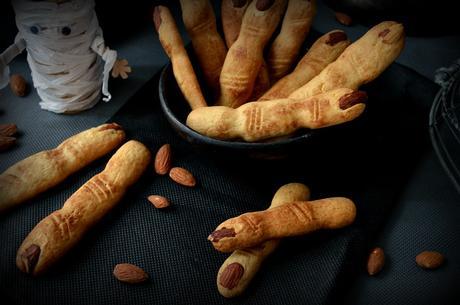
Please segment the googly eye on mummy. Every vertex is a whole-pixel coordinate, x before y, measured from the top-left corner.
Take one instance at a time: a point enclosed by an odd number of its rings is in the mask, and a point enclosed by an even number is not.
[[[66,36],[70,35],[72,31],[70,27],[69,26],[65,26],[61,28],[61,31],[62,35]]]
[[[36,25],[34,25],[30,27],[30,32],[33,34],[37,35],[40,31],[40,27]]]
[[[43,109],[58,113],[75,113],[94,107],[101,99],[107,102],[112,98],[108,90],[109,76],[127,78],[131,70],[126,59],[117,59],[117,52],[106,46],[94,7],[95,0],[12,0],[18,32],[14,44],[0,54],[0,89],[6,86],[9,80],[9,71],[8,64],[20,53],[25,49],[28,53],[27,59],[31,72],[33,84],[41,100],[38,105]]]
[[[55,30],[55,33],[65,36],[69,36],[72,32],[72,27],[70,26],[49,27],[42,27],[38,25],[33,25],[29,27],[29,30],[32,34],[37,35],[46,31]]]

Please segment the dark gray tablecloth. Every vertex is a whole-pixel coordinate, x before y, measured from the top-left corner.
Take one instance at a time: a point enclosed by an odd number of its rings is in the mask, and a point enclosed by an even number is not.
[[[0,122],[17,122],[22,134],[17,148],[0,156],[0,171],[33,152],[56,145],[71,134],[106,121],[125,103],[130,103],[113,118],[125,126],[130,137],[142,140],[154,151],[164,142],[171,142],[176,153],[176,163],[190,168],[200,181],[198,189],[183,189],[164,177],[159,178],[148,174],[132,189],[120,205],[99,223],[79,246],[46,276],[39,279],[32,279],[19,273],[14,265],[15,252],[23,238],[40,219],[59,207],[85,181],[102,169],[107,158],[100,160],[70,178],[63,184],[8,214],[0,217],[0,289],[9,304],[85,304],[90,303],[113,304],[178,304],[219,304],[236,303],[259,304],[339,303],[356,304],[449,304],[449,299],[458,299],[459,293],[454,286],[459,278],[459,199],[437,161],[429,142],[427,131],[427,111],[437,87],[426,79],[402,67],[394,66],[368,88],[372,101],[365,116],[353,126],[331,135],[333,141],[319,144],[283,162],[235,164],[217,160],[195,152],[171,131],[157,104],[155,79],[133,98],[134,93],[164,64],[165,58],[150,27],[129,38],[120,23],[108,38],[133,66],[133,77],[126,82],[110,82],[115,99],[109,104],[101,103],[93,110],[74,116],[59,116],[39,110],[35,93],[23,100],[2,89],[0,102],[3,111]],[[314,198],[331,195],[348,195],[357,201],[359,211],[357,222],[348,229],[284,241],[256,278],[245,296],[237,300],[224,300],[215,290],[215,272],[226,256],[216,252],[206,240],[207,234],[222,220],[249,210],[264,209],[279,185],[293,181],[304,182],[311,186]],[[439,65],[447,63],[458,40],[433,38],[432,41],[410,37],[399,61],[412,66],[427,76]],[[112,266],[121,261],[133,262],[146,269],[152,277],[148,284],[137,287],[122,285],[111,276]],[[364,264],[367,250],[376,245],[384,247],[388,259],[384,270],[379,276],[371,278],[366,275]],[[438,250],[446,255],[447,263],[439,270],[426,272],[415,265],[414,258],[418,252],[427,249]],[[170,197],[175,207],[166,213],[154,210],[144,198],[151,193],[160,193]],[[339,26],[334,22],[330,11],[321,7],[314,27],[324,32]],[[366,29],[358,25],[345,30],[354,38]],[[19,59],[12,67],[27,76],[23,60]]]
[[[124,200],[91,231],[74,250],[44,277],[36,279],[21,274],[14,265],[16,249],[26,234],[40,219],[61,206],[65,199],[90,177],[102,169],[106,158],[97,162],[31,202],[0,218],[0,236],[5,245],[0,250],[0,263],[2,290],[14,303],[57,304],[98,303],[102,304],[151,303],[153,299],[160,304],[223,304],[236,302],[240,304],[292,304],[307,303],[324,304],[341,299],[356,276],[363,273],[366,251],[375,244],[374,236],[391,215],[392,210],[404,196],[404,191],[422,157],[431,150],[425,122],[426,111],[438,87],[410,70],[394,65],[367,89],[370,95],[370,103],[364,116],[352,124],[329,130],[321,134],[308,150],[296,152],[288,159],[277,161],[243,161],[221,160],[216,156],[192,150],[188,144],[172,132],[159,110],[155,78],[111,119],[123,125],[129,137],[140,140],[154,151],[165,142],[173,145],[175,165],[189,168],[199,180],[198,188],[190,189],[175,185],[169,178],[154,176],[150,170],[129,192]],[[244,296],[230,302],[218,294],[215,287],[216,272],[226,256],[215,251],[205,237],[223,220],[247,211],[264,209],[279,186],[292,181],[304,182],[311,187],[314,199],[329,196],[349,196],[357,202],[358,216],[354,226],[332,232],[321,232],[302,237],[286,239],[278,251],[269,259]],[[455,282],[457,262],[451,260],[442,268],[432,273],[417,269],[413,263],[407,267],[413,274],[404,273],[403,282],[411,281],[406,290],[413,289],[432,276],[443,279],[435,287],[444,293],[436,298],[437,304],[447,304],[447,299],[457,294],[456,290],[443,288]],[[111,274],[113,266],[120,262],[131,262],[143,267],[152,277],[146,285],[130,287],[116,281]],[[428,243],[387,252],[390,262],[382,275],[367,281],[391,280],[394,263],[434,244]],[[146,198],[149,194],[161,194],[171,199],[175,207],[165,212],[151,207]],[[406,304],[432,303],[435,299],[412,297]],[[438,241],[448,257],[455,255],[455,249],[448,251],[442,245],[455,236]],[[406,235],[416,236],[417,228],[415,223],[406,227]],[[395,300],[405,299],[407,291],[402,289],[394,295]],[[428,231],[442,230],[434,222]]]

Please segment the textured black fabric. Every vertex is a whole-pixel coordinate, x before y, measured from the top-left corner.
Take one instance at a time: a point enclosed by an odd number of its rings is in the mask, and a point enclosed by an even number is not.
[[[414,171],[407,186],[397,200],[382,231],[372,240],[372,245],[382,247],[386,255],[386,261],[383,271],[376,276],[370,277],[363,267],[355,271],[354,277],[348,276],[346,285],[342,285],[343,292],[334,293],[340,300],[339,304],[361,305],[416,304],[444,304],[448,305],[457,304],[460,297],[460,292],[457,288],[460,277],[460,250],[458,246],[460,239],[458,232],[460,231],[460,198],[452,183],[442,167],[434,151],[429,151],[422,154],[421,160]],[[445,256],[445,263],[439,268],[435,270],[424,270],[416,264],[415,257],[420,251],[431,250],[438,251]]]
[[[131,188],[124,198],[78,245],[44,276],[33,278],[20,273],[15,266],[15,252],[24,238],[40,219],[62,206],[63,202],[89,178],[102,170],[109,156],[98,161],[67,179],[64,183],[5,215],[0,216],[0,292],[15,304],[304,304],[323,304],[339,300],[344,283],[351,282],[357,269],[362,267],[371,237],[378,231],[407,182],[423,151],[430,149],[426,124],[429,106],[437,90],[437,86],[412,71],[394,64],[366,89],[370,96],[366,113],[354,123],[326,130],[307,150],[294,152],[290,159],[274,161],[235,161],[193,150],[170,129],[159,108],[156,77],[148,84],[111,120],[124,126],[129,138],[140,140],[154,152],[164,143],[171,143],[174,154],[174,165],[186,167],[197,177],[197,188],[188,188],[175,184],[166,176],[155,176],[152,168]],[[328,196],[349,196],[356,202],[358,211],[356,222],[348,228],[329,232],[319,232],[301,237],[285,239],[256,276],[245,295],[230,301],[219,295],[216,286],[216,272],[227,256],[215,251],[206,237],[223,220],[250,211],[266,209],[276,189],[288,182],[303,182],[311,187],[313,199]],[[135,263],[149,273],[151,279],[145,284],[133,287],[119,282],[111,275],[114,265],[121,262]],[[159,194],[171,199],[173,206],[165,210],[157,210],[145,199],[149,194]]]

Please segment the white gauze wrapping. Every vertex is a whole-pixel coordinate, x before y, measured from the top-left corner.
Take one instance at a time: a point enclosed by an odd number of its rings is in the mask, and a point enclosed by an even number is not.
[[[40,106],[44,109],[59,113],[81,111],[92,107],[100,100],[101,84],[105,102],[112,98],[108,91],[108,81],[111,70],[117,58],[117,53],[105,46],[102,33],[94,8],[94,0],[72,0],[59,4],[53,2],[41,1],[13,0],[13,5],[16,15],[16,22],[19,32],[15,42],[23,40],[26,42],[27,58],[32,74],[33,83],[41,99]],[[102,64],[101,58],[106,64]]]

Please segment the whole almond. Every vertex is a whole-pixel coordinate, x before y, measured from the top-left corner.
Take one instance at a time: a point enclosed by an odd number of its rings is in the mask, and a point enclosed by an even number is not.
[[[113,271],[113,274],[119,281],[131,284],[136,284],[144,282],[148,279],[148,274],[142,269],[132,264],[126,263],[122,263],[116,265]]]
[[[154,163],[155,171],[157,174],[164,175],[168,173],[171,167],[171,148],[169,144],[164,144],[158,151],[156,155]]]
[[[169,175],[172,180],[179,184],[190,187],[194,187],[196,185],[196,181],[193,175],[187,170],[183,168],[179,167],[175,167],[170,170]]]
[[[340,109],[345,110],[352,107],[353,106],[360,103],[366,103],[367,99],[367,93],[363,91],[354,91],[339,98],[339,105]]]
[[[12,137],[0,136],[0,152],[8,149],[15,145],[16,141],[16,138]]]
[[[335,31],[331,33],[330,33],[325,43],[331,46],[333,46],[342,41],[346,41],[348,38],[346,34],[342,31]]]
[[[274,3],[276,1],[272,0],[256,0],[256,9],[260,11],[265,11],[269,9]]]
[[[10,87],[13,93],[18,96],[22,97],[25,96],[27,88],[27,83],[25,79],[20,75],[19,74],[15,74],[10,77]]]
[[[444,256],[440,253],[435,251],[423,251],[416,256],[416,263],[421,267],[425,269],[435,269],[439,267],[443,264],[444,260]]]
[[[233,6],[235,8],[242,8],[247,2],[247,0],[232,0]]]
[[[170,204],[167,198],[157,195],[150,195],[149,197],[148,195],[148,199],[156,208],[160,208],[159,209],[168,207]]]
[[[385,261],[385,255],[382,248],[376,247],[378,248],[373,249],[369,255],[367,265],[367,270],[369,275],[374,275],[380,272],[382,269],[384,265]]]
[[[35,267],[38,261],[41,252],[41,248],[37,245],[36,244],[32,244],[27,248],[25,249],[21,255],[21,259],[24,269],[23,271],[26,273],[32,274]]]
[[[0,124],[0,136],[10,137],[16,134],[17,132],[17,126],[14,124]]]
[[[338,22],[344,25],[349,26],[352,24],[352,18],[348,15],[344,13],[340,12],[335,12],[335,16]]]
[[[218,230],[213,231],[208,237],[208,241],[209,240],[212,242],[217,242],[221,239],[225,237],[232,237],[236,236],[236,234],[235,230],[231,228],[229,229],[225,227]]]
[[[154,25],[157,32],[158,32],[162,22],[161,15],[161,8],[159,6],[155,6],[153,16]]]
[[[225,288],[230,289],[230,290],[237,286],[244,273],[244,268],[241,264],[237,263],[231,263],[224,269],[220,275],[219,280],[219,284]]]

